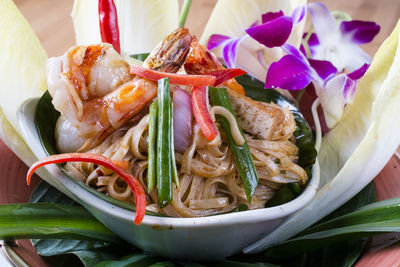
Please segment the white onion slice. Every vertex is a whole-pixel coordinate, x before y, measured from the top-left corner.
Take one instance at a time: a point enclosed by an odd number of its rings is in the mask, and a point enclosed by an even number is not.
[[[175,151],[182,153],[185,151],[190,144],[191,138],[192,114],[191,99],[189,93],[182,89],[176,86],[173,91],[174,117],[174,139]]]

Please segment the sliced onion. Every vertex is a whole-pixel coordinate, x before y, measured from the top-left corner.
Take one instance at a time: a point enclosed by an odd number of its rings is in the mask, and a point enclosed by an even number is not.
[[[182,153],[187,149],[190,144],[191,138],[192,113],[190,94],[184,90],[176,86],[175,87],[173,93],[174,115],[174,139],[175,151]]]

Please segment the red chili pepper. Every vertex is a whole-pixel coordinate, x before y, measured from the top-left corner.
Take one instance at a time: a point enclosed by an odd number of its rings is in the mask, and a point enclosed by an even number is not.
[[[247,72],[243,70],[238,68],[233,68],[235,69],[224,69],[213,71],[206,74],[209,75],[216,77],[216,81],[214,85],[215,86],[217,86],[233,78],[246,74]]]
[[[144,68],[144,67],[133,65],[131,67],[130,73],[144,78],[150,80],[156,81],[160,79],[168,77],[171,84],[191,86],[213,86],[216,80],[215,76],[207,75],[192,75],[178,74],[163,72],[156,71]]]
[[[198,87],[196,86],[192,88],[191,97],[192,107],[194,116],[202,132],[207,139],[211,142],[218,134],[217,129],[212,120],[208,110],[207,99],[208,101],[208,87],[202,86]]]
[[[36,170],[41,167],[46,165],[55,163],[76,162],[88,162],[103,166],[113,171],[121,177],[128,185],[131,189],[134,195],[136,206],[136,211],[134,220],[135,224],[140,225],[144,217],[146,209],[146,198],[145,193],[139,181],[120,167],[112,160],[101,155],[94,154],[90,153],[66,153],[64,154],[53,155],[49,157],[36,162],[32,165],[28,171],[26,179],[27,184],[30,184],[31,177]]]
[[[120,47],[120,41],[118,21],[117,12],[116,7],[113,0],[99,0],[98,5],[99,19],[100,31],[102,42],[106,42],[112,44],[115,50],[119,53],[121,52]]]

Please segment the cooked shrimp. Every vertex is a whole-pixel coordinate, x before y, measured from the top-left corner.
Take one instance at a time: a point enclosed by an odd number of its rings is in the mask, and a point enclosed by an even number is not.
[[[191,50],[188,56],[184,66],[186,73],[191,74],[206,74],[215,71],[225,69],[220,62],[216,59],[216,57],[212,54],[205,48],[197,42],[194,38],[191,45]],[[242,86],[234,79],[231,79],[223,83],[223,85],[243,95],[245,94]]]
[[[96,98],[103,97],[114,90],[119,86],[129,81],[133,78],[129,71],[129,66],[118,53],[114,50],[110,44],[100,44],[91,46],[76,46],[69,49],[63,56],[49,59],[47,65],[47,82],[49,91],[53,99],[52,102],[55,108],[70,121],[72,125],[77,126],[80,122],[83,115],[83,104]]]
[[[157,86],[155,82],[132,76],[129,72],[129,66],[118,53],[114,51],[111,45],[104,44],[89,46],[77,46],[70,49],[62,57],[49,59],[47,66],[47,81],[50,93],[53,99],[52,104],[61,113],[62,121],[57,123],[56,134],[59,152],[74,152],[79,145],[79,151],[90,149],[102,141],[106,137],[127,122],[153,99],[157,92]],[[150,68],[168,72],[176,72],[183,64],[189,51],[192,38],[186,29],[179,28],[161,42],[145,62],[144,65]],[[75,141],[75,143],[60,139],[67,138]]]

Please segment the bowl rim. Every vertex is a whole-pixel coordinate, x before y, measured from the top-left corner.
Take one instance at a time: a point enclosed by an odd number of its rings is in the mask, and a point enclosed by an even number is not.
[[[317,193],[320,177],[320,170],[317,158],[312,168],[312,177],[304,191],[298,197],[291,201],[284,204],[268,208],[259,209],[200,217],[184,218],[154,216],[150,215],[145,215],[141,225],[157,226],[158,227],[188,228],[208,227],[218,225],[245,224],[254,223],[278,219],[288,216],[305,206],[313,197]],[[45,167],[52,176],[40,177],[47,181],[57,179],[57,185],[62,184],[65,188],[57,188],[62,191],[69,193],[68,195],[88,208],[94,208],[111,216],[124,220],[133,222],[135,212],[113,204],[97,196],[80,186],[66,175],[55,165],[46,165]],[[17,116],[21,132],[27,144],[38,159],[42,159],[48,156],[41,144],[34,121],[35,111],[39,98],[30,98],[22,103],[17,112]]]

